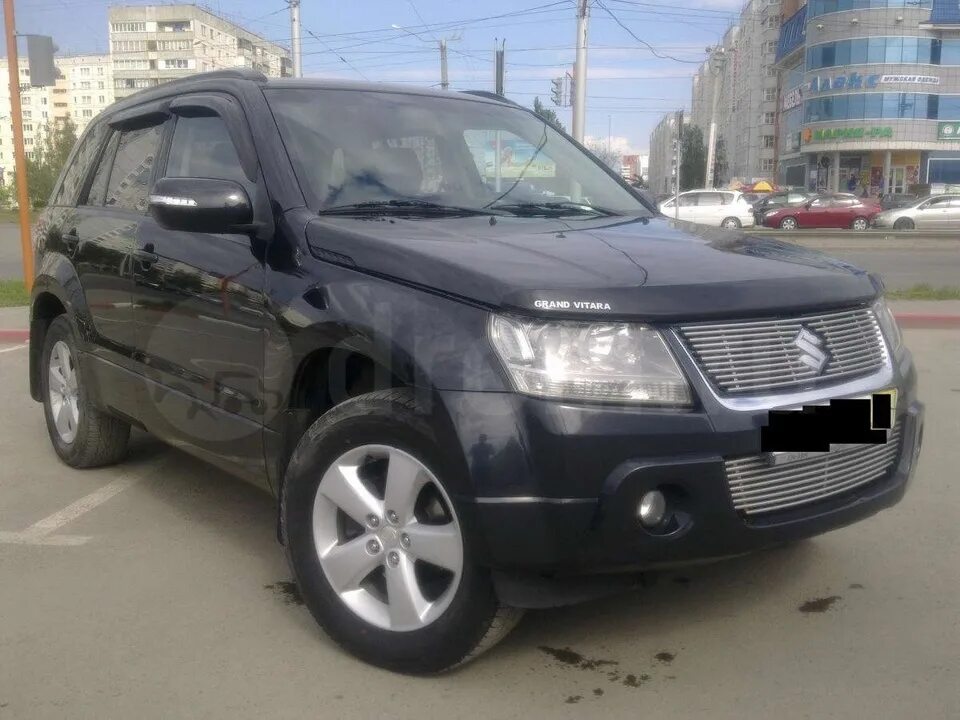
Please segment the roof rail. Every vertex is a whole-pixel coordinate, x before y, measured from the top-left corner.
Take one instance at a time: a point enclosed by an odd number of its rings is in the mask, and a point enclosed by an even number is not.
[[[460,91],[461,93],[475,96],[520,107],[518,103],[494,92],[481,90],[467,90],[463,91]]]
[[[266,75],[259,71],[246,68],[234,68],[230,69],[217,70],[197,73],[169,81],[163,85],[178,84],[195,81],[199,81],[207,79],[233,79],[248,80],[258,82],[266,82],[268,79]]]

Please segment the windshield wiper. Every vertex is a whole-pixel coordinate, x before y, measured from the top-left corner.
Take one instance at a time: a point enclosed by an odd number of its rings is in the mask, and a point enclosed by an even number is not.
[[[371,201],[339,205],[319,210],[318,215],[343,215],[366,214],[376,215],[397,214],[430,215],[443,216],[492,215],[501,214],[489,210],[450,205],[418,200],[395,200]]]
[[[614,216],[622,214],[617,212],[585,203],[579,203],[571,201],[561,202],[535,202],[513,203],[501,203],[491,206],[495,209],[504,210],[522,216],[540,215],[559,216],[574,214],[584,214],[606,216]]]

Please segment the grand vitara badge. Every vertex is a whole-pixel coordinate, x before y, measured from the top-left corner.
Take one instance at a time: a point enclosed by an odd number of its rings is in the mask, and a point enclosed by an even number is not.
[[[610,311],[612,309],[609,303],[604,302],[577,300],[535,300],[534,305],[537,309],[558,310],[589,310]]]

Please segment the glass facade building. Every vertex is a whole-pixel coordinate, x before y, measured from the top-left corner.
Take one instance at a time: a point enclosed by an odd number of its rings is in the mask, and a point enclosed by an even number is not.
[[[778,53],[780,88],[778,180],[781,184],[870,195],[911,191],[911,186],[932,183],[960,184],[960,133],[942,131],[945,126],[960,123],[960,5],[954,0],[810,0],[802,17],[804,32],[788,28],[793,45]],[[789,17],[783,28],[796,20]],[[795,41],[802,34],[802,45]]]

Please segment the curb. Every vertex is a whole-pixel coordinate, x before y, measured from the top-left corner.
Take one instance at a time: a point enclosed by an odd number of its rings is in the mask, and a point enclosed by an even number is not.
[[[960,328],[960,315],[946,315],[930,314],[908,313],[893,313],[896,319],[901,328],[928,329],[955,329]]]
[[[0,329],[0,342],[27,342],[29,339],[29,330],[21,329]]]

